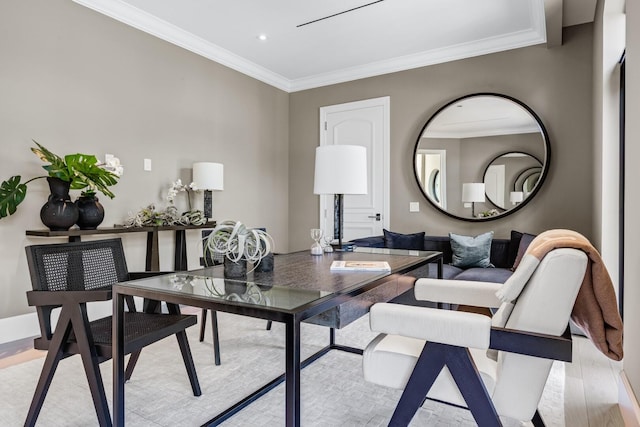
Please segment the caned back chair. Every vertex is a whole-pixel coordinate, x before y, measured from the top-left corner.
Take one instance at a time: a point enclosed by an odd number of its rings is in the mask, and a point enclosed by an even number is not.
[[[87,312],[87,303],[110,300],[112,296],[111,286],[115,283],[141,277],[144,273],[129,274],[120,238],[94,241],[28,246],[26,252],[33,290],[27,292],[28,304],[36,308],[42,335],[34,340],[34,348],[48,351],[26,420],[25,425],[30,426],[35,424],[57,367],[60,360],[76,354],[81,356],[100,426],[111,426],[111,419],[99,367],[100,363],[110,359],[112,354],[112,316],[90,321]],[[136,311],[133,298],[127,298],[128,311],[124,315],[125,339],[125,354],[131,354],[125,377],[130,377],[143,347],[172,335],[176,336],[194,395],[199,396],[201,392],[185,331],[187,327],[197,324],[197,316],[180,314],[178,305],[168,304],[169,314],[155,313],[158,302],[147,303],[150,313]],[[60,308],[59,316],[54,328],[52,314],[56,308]]]

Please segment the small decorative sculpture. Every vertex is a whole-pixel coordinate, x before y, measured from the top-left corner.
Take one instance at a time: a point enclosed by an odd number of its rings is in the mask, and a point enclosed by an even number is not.
[[[310,233],[311,237],[314,241],[314,242],[311,247],[311,254],[314,255],[322,255],[323,253],[323,249],[321,243],[320,245],[320,241],[323,235],[323,230],[321,229],[313,228],[315,229],[311,229]]]

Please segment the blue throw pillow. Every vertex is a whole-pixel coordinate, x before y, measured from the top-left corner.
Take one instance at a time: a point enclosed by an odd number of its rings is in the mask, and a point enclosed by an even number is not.
[[[475,237],[458,235],[449,232],[452,251],[452,265],[461,268],[468,268],[479,267],[481,268],[494,267],[490,261],[491,246],[493,235],[493,230]]]
[[[425,232],[422,232],[410,234],[403,234],[391,232],[385,229],[383,229],[385,245],[386,248],[394,249],[423,250]]]

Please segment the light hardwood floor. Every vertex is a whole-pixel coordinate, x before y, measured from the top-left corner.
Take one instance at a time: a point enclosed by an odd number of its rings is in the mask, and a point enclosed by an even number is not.
[[[598,351],[588,339],[580,336],[574,336],[574,345],[573,362],[565,364],[565,427],[623,427],[624,423],[617,404],[618,396],[618,383],[623,363],[612,361]],[[0,345],[0,369],[45,356],[45,352],[32,349],[32,339],[27,339],[17,342]]]

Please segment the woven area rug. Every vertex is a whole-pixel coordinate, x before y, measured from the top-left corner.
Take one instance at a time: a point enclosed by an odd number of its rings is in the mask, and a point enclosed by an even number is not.
[[[189,339],[203,393],[200,397],[193,397],[175,338],[150,345],[143,351],[132,378],[126,385],[126,424],[132,426],[199,426],[235,402],[283,372],[284,368],[284,326],[274,322],[271,332],[265,329],[266,321],[222,313],[219,314],[222,366],[214,366],[210,324],[204,342],[198,342],[198,327],[189,328]],[[370,384],[362,379],[361,356],[339,351],[332,351],[303,370],[301,401],[303,426],[386,426],[402,392]],[[38,426],[95,426],[97,421],[80,358],[72,357],[60,363],[39,418]],[[0,426],[6,427],[23,425],[44,359],[36,359],[0,370]],[[223,424],[227,426],[284,426],[284,385],[280,385]],[[539,409],[548,426],[564,426],[564,365],[555,362]],[[413,419],[411,426],[475,426],[469,411],[427,401]],[[336,332],[337,343],[363,348],[376,334],[370,333],[367,316]],[[328,329],[319,326],[302,324],[303,358],[311,354],[328,343]],[[100,365],[110,406],[112,389],[110,360]],[[511,420],[504,420],[505,425],[521,425]]]

